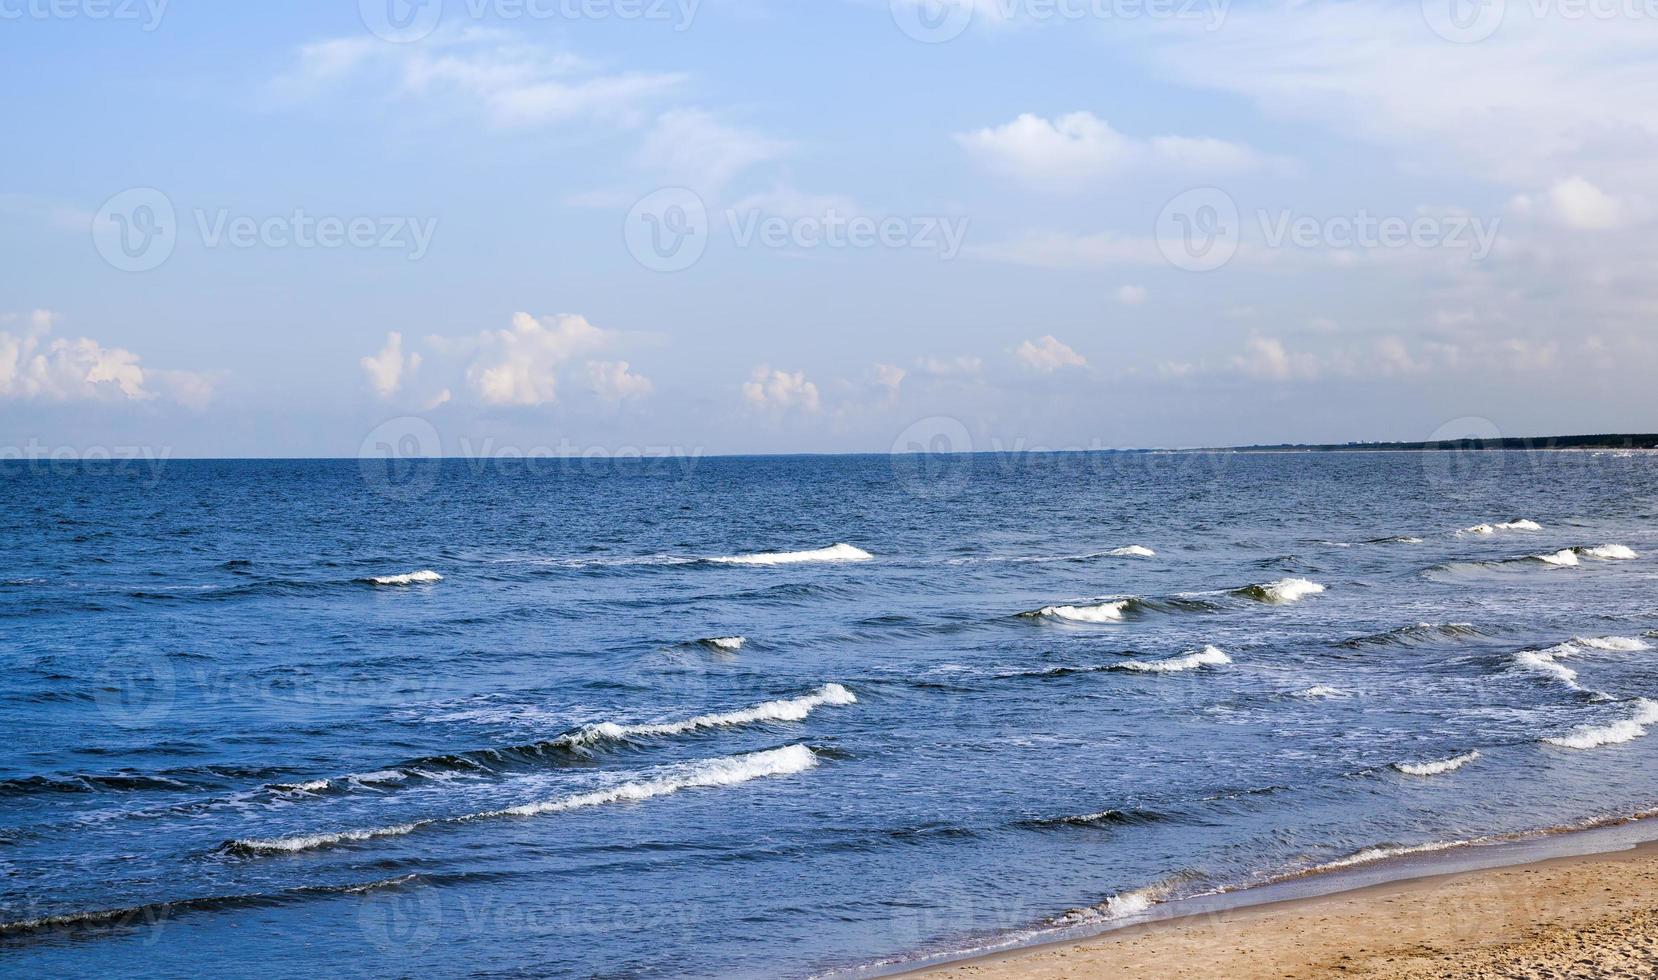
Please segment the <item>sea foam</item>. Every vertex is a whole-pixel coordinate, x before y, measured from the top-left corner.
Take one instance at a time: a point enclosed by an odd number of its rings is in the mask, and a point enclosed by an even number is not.
[[[1022,614],[1026,616],[1052,618],[1076,622],[1101,623],[1122,621],[1125,617],[1125,611],[1131,604],[1133,600],[1123,599],[1091,605],[1065,605],[1047,606],[1033,612]]]
[[[1224,666],[1233,662],[1229,656],[1217,647],[1210,645],[1199,651],[1182,656],[1157,661],[1133,661],[1116,665],[1116,669],[1135,672],[1162,673],[1183,672],[1207,666]]]
[[[428,570],[423,570],[414,572],[380,577],[371,577],[368,581],[376,585],[391,586],[400,586],[435,583],[443,580],[443,576],[436,571]]]
[[[606,740],[671,736],[700,730],[775,721],[802,721],[820,706],[841,706],[855,704],[858,700],[853,693],[839,683],[828,683],[810,694],[791,699],[770,701],[745,709],[730,712],[705,714],[675,722],[627,725],[608,722],[592,725],[556,740],[566,745],[579,746]]]
[[[1429,776],[1438,775],[1454,771],[1480,758],[1481,754],[1477,751],[1471,751],[1448,759],[1416,762],[1398,762],[1393,764],[1393,768],[1401,773],[1416,776]]]
[[[1306,597],[1326,591],[1326,586],[1304,578],[1287,578],[1270,583],[1249,586],[1241,590],[1241,594],[1260,601],[1275,604],[1286,604],[1296,602]]]
[[[225,846],[229,851],[247,854],[293,853],[379,838],[406,835],[429,826],[512,817],[526,817],[563,812],[619,802],[634,802],[672,794],[684,789],[733,786],[755,779],[801,773],[819,764],[816,755],[805,745],[793,745],[782,748],[665,768],[653,778],[630,781],[594,791],[507,808],[378,827],[296,835],[276,838],[251,838],[229,841]]]
[[[1112,556],[1123,557],[1156,557],[1156,551],[1140,545],[1131,545],[1111,550],[1108,554]]]
[[[1628,742],[1647,735],[1647,726],[1658,724],[1658,703],[1642,698],[1637,700],[1637,709],[1632,717],[1603,725],[1583,725],[1562,736],[1542,738],[1544,743],[1566,748],[1583,750]]]
[[[873,556],[860,548],[844,543],[838,543],[826,548],[812,550],[717,557],[709,560],[717,563],[743,565],[759,565],[763,566],[823,562],[858,562],[871,560]]]
[[[1491,535],[1501,531],[1541,531],[1543,526],[1532,520],[1526,518],[1513,521],[1500,523],[1489,523],[1481,524],[1459,530],[1457,535]]]

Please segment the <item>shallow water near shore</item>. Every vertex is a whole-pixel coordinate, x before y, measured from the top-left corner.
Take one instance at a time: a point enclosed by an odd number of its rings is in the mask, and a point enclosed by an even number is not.
[[[752,458],[596,463],[446,461],[388,481],[353,462],[175,462],[153,473],[0,465],[4,677],[0,708],[0,959],[21,974],[101,971],[346,973],[771,976],[890,966],[1035,930],[1096,927],[1184,899],[1476,840],[1644,813],[1658,802],[1658,458],[1585,452]]]

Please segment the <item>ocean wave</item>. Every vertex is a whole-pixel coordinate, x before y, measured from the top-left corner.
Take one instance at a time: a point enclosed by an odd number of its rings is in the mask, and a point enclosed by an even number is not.
[[[554,741],[573,746],[582,746],[605,740],[671,736],[705,729],[735,726],[772,721],[801,721],[821,706],[842,706],[854,704],[858,701],[853,693],[838,683],[829,683],[808,695],[791,699],[769,701],[750,708],[730,712],[706,714],[675,722],[627,725],[608,722],[590,726]]]
[[[1156,557],[1156,552],[1149,548],[1138,545],[1131,545],[1110,550],[1107,554],[1111,556],[1122,557]]]
[[[436,571],[428,570],[423,570],[409,573],[377,577],[371,577],[365,580],[371,584],[383,586],[404,586],[418,584],[429,584],[438,582],[443,580],[443,576]]]
[[[739,650],[748,642],[745,636],[727,636],[707,638],[697,641],[701,644],[719,650],[729,652]]]
[[[1237,594],[1259,601],[1274,604],[1287,604],[1296,602],[1306,597],[1327,591],[1325,586],[1304,578],[1287,578],[1273,582],[1248,586],[1237,590]]]
[[[1457,849],[1482,843],[1487,839],[1482,838],[1466,841],[1444,841],[1410,845],[1383,845],[1365,848],[1346,856],[1316,866],[1300,874],[1313,874],[1352,867],[1400,857]]]
[[[1635,560],[1640,556],[1629,547],[1619,544],[1604,544],[1599,546],[1589,547],[1582,547],[1574,549],[1579,555],[1604,560]]]
[[[1422,622],[1380,633],[1357,637],[1342,641],[1339,645],[1345,648],[1354,649],[1376,645],[1407,645],[1434,641],[1439,639],[1481,635],[1481,631],[1470,623],[1454,623],[1442,624]]]
[[[1462,529],[1456,532],[1459,536],[1470,535],[1483,536],[1492,535],[1501,531],[1541,531],[1543,526],[1532,520],[1526,518],[1512,521],[1500,523],[1485,523]]]
[[[1336,688],[1324,685],[1316,685],[1299,691],[1293,692],[1295,697],[1310,698],[1336,698],[1346,696],[1346,692]]]
[[[406,835],[430,826],[460,824],[493,819],[537,816],[571,811],[620,802],[637,802],[689,789],[734,786],[756,779],[801,773],[818,765],[818,758],[808,746],[796,744],[782,748],[667,767],[655,777],[624,782],[610,787],[556,799],[448,817],[429,818],[395,825],[302,834],[273,838],[245,838],[228,841],[222,846],[226,852],[247,856],[293,853],[394,836]]]
[[[1127,810],[1112,808],[1086,814],[1026,819],[1019,822],[1018,826],[1033,829],[1047,829],[1067,827],[1139,826],[1158,822],[1168,819],[1162,813],[1136,808]]]
[[[1233,663],[1230,657],[1217,647],[1210,645],[1194,653],[1162,660],[1150,661],[1132,661],[1114,665],[1114,669],[1137,672],[1156,673],[1182,672],[1208,666],[1223,666]]]
[[[1637,710],[1632,717],[1603,725],[1583,725],[1562,736],[1548,737],[1540,740],[1546,744],[1572,749],[1583,750],[1628,742],[1646,735],[1648,726],[1658,723],[1658,703],[1642,698],[1637,700]]]
[[[806,563],[829,562],[858,562],[871,560],[873,555],[850,544],[838,543],[827,548],[790,552],[765,553],[711,558],[712,562],[723,564],[767,566]]]
[[[1652,649],[1651,644],[1641,639],[1618,636],[1575,638],[1545,649],[1523,650],[1514,655],[1515,664],[1528,672],[1555,679],[1576,691],[1584,690],[1578,682],[1578,671],[1559,662],[1562,658],[1582,655],[1588,652],[1637,652]]]
[[[1075,622],[1096,623],[1118,622],[1125,618],[1125,614],[1135,603],[1135,599],[1119,599],[1091,605],[1063,605],[1047,606],[1037,610],[1019,614],[1024,617],[1051,618]]]
[[[1392,768],[1403,774],[1418,776],[1431,776],[1452,772],[1482,757],[1476,749],[1447,759],[1415,762],[1397,762],[1392,764]]]

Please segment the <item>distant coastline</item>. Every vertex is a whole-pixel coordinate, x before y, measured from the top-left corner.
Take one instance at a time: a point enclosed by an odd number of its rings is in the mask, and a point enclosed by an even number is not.
[[[1199,451],[1220,451],[1270,453],[1309,452],[1401,451],[1467,451],[1490,450],[1522,451],[1553,450],[1658,450],[1658,434],[1605,434],[1485,439],[1472,438],[1444,441],[1402,442],[1354,442],[1343,444],[1283,444],[1224,447]]]

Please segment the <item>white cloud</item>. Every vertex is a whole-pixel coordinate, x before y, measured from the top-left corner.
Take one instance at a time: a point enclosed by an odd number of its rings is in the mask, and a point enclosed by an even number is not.
[[[400,332],[388,332],[384,347],[375,355],[361,359],[360,364],[372,387],[380,397],[386,398],[396,393],[402,384],[405,373],[412,374],[421,364],[421,356],[417,353],[411,353],[405,356],[402,349],[403,338]]]
[[[588,379],[593,390],[603,399],[610,402],[619,402],[648,395],[655,389],[649,378],[631,372],[628,361],[589,361],[585,366]]]
[[[511,329],[484,332],[478,339],[477,356],[466,370],[466,380],[472,391],[487,405],[535,406],[553,402],[557,396],[558,373],[561,366],[579,355],[599,349],[605,345],[608,336],[579,315],[564,314],[538,319],[522,312],[514,315]]]
[[[1548,200],[1554,215],[1560,222],[1571,228],[1581,230],[1602,230],[1614,227],[1619,223],[1623,210],[1619,202],[1582,177],[1572,177],[1555,183],[1548,193]]]
[[[388,44],[370,37],[331,39],[300,46],[291,69],[269,83],[272,93],[285,100],[311,99],[350,87],[353,95],[418,101],[435,107],[477,113],[489,124],[501,128],[520,128],[558,123],[577,118],[599,119],[632,127],[642,121],[645,107],[683,85],[686,76],[674,73],[600,72],[582,58],[517,41],[497,30],[443,31],[415,44]]]
[[[1235,370],[1249,377],[1264,380],[1278,381],[1315,378],[1322,372],[1323,368],[1318,358],[1309,354],[1291,353],[1280,339],[1254,335],[1246,344],[1244,353],[1234,358],[1232,363]]]
[[[1147,301],[1149,294],[1145,288],[1137,285],[1123,285],[1116,291],[1115,298],[1121,305],[1141,305]]]
[[[212,397],[212,383],[207,377],[189,371],[144,370],[137,354],[120,347],[106,347],[91,338],[55,339],[49,337],[59,317],[47,310],[36,310],[29,314],[0,316],[0,398],[52,401],[100,400],[105,401],[145,401],[164,396],[190,407],[204,407]]]
[[[982,373],[984,365],[980,357],[963,355],[951,358],[924,357],[917,360],[917,367],[926,374],[937,376],[976,375]]]
[[[780,413],[794,411],[810,414],[817,414],[822,408],[818,387],[806,378],[803,372],[789,373],[762,365],[755,368],[750,381],[743,384],[742,391],[746,401],[752,408]]]
[[[788,152],[789,145],[752,130],[726,123],[706,111],[695,109],[673,109],[661,114],[647,134],[637,156],[637,163],[665,179],[708,194],[715,194],[736,175],[756,165],[777,159]]]
[[[1154,240],[1125,238],[1108,233],[1085,235],[1038,232],[1008,241],[968,247],[965,251],[974,257],[1020,265],[1054,269],[1072,269],[1119,265],[1163,265],[1167,263]]]
[[[1034,342],[1027,340],[1014,350],[1014,357],[1029,368],[1046,374],[1068,367],[1085,367],[1088,363],[1083,356],[1051,335],[1046,335]]]
[[[873,379],[878,386],[885,389],[889,401],[897,401],[902,383],[908,375],[907,371],[895,365],[881,363],[874,365],[871,372]]]
[[[1143,139],[1126,136],[1089,112],[1073,112],[1051,121],[1028,112],[1001,126],[958,134],[954,137],[973,159],[989,171],[1042,189],[1067,190],[1098,181],[1134,167],[1176,168],[1206,173],[1235,172],[1259,166],[1265,161],[1249,147],[1218,139],[1165,136]]]

